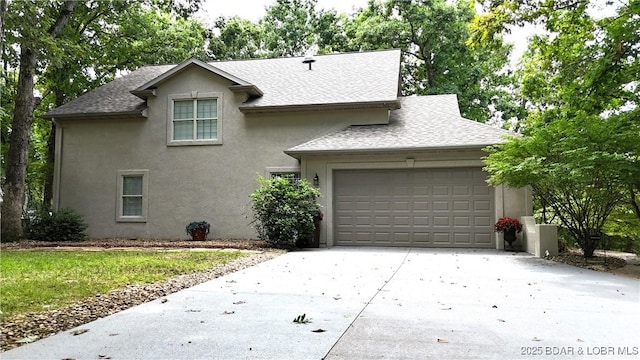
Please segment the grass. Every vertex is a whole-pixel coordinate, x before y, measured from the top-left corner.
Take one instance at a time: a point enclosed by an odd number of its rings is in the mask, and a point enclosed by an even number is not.
[[[3,320],[16,314],[60,308],[85,298],[130,284],[141,284],[157,282],[176,275],[205,270],[243,256],[240,251],[172,251],[143,250],[133,251],[99,251],[3,250],[0,255],[0,319]]]

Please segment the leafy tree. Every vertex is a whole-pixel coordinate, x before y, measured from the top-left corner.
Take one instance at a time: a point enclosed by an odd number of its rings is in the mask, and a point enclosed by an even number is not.
[[[7,241],[13,241],[19,239],[23,234],[22,224],[21,220],[28,152],[29,148],[31,126],[33,122],[33,115],[34,109],[37,104],[33,93],[36,70],[41,52],[46,49],[48,44],[55,41],[70,19],[76,5],[76,1],[68,1],[61,4],[57,3],[50,3],[43,9],[34,1],[15,1],[9,3],[8,14],[19,14],[23,22],[20,28],[13,28],[19,32],[19,36],[16,41],[20,48],[19,59],[19,74],[15,97],[13,117],[7,157],[5,182],[3,186],[4,197],[2,205],[2,240]]]
[[[223,60],[234,59],[244,59],[266,57],[267,53],[264,48],[264,43],[262,39],[262,35],[264,31],[260,25],[244,19],[235,16],[227,19],[223,17],[218,18],[215,22],[214,27],[219,30],[219,35],[212,37],[208,47],[209,51],[215,59]]]
[[[274,4],[267,7],[266,15],[256,23],[236,17],[226,18],[222,17],[217,19],[214,26],[219,31],[219,35],[212,37],[209,47],[210,51],[216,59],[270,58],[288,56],[302,56],[308,52],[327,53],[344,50],[347,43],[346,35],[344,30],[347,19],[345,15],[339,15],[333,10],[317,9],[317,0],[277,0]]]
[[[417,94],[421,95],[454,93],[458,95],[462,113],[465,117],[483,122],[490,118],[494,108],[500,111],[499,116],[504,120],[520,114],[519,106],[505,100],[510,95],[507,91],[511,85],[511,79],[508,72],[502,71],[507,64],[510,48],[497,37],[492,46],[473,46],[466,44],[470,34],[468,26],[476,14],[471,2],[462,0],[454,2],[443,0],[387,0],[383,1],[372,1],[346,27],[348,38],[352,39],[351,49],[369,49],[398,48],[402,50],[402,93],[406,95]]]
[[[311,186],[306,180],[294,181],[290,179],[279,177],[272,179],[266,179],[260,176],[259,181],[260,186],[251,196],[253,201],[254,223],[260,239],[267,241],[270,245],[278,247],[294,247],[298,241],[311,239],[315,227],[313,218],[320,213],[320,204],[316,201],[320,195],[319,190]]]
[[[539,35],[532,40],[523,71],[521,90],[533,110],[525,123],[522,137],[510,139],[506,144],[492,148],[487,160],[487,169],[491,174],[490,181],[495,184],[504,183],[514,186],[532,185],[535,195],[546,205],[551,207],[562,223],[581,246],[586,257],[591,257],[599,241],[590,235],[601,232],[609,216],[617,207],[638,205],[638,180],[640,176],[640,144],[637,139],[640,132],[638,77],[640,79],[640,23],[636,20],[640,2],[632,1],[618,9],[615,15],[598,19],[589,16],[589,1],[577,1],[569,3],[546,2],[539,6],[527,7],[529,3],[496,5],[498,15],[513,22],[535,19],[544,23],[546,29],[555,35]],[[501,28],[496,24],[488,29]]]

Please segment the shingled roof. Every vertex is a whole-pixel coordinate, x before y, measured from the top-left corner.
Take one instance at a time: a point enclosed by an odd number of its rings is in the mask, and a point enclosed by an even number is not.
[[[262,94],[251,98],[239,107],[244,112],[278,111],[295,108],[352,108],[377,106],[393,109],[398,107],[400,60],[400,50],[375,51],[315,56],[310,70],[301,57],[211,62],[206,68],[219,76],[213,69],[217,69],[243,81],[241,86],[254,85]],[[140,95],[142,85],[155,84],[154,79],[165,80],[164,74],[185,63],[177,65],[145,66],[87,93],[68,103],[48,112],[45,117],[65,118],[74,117],[90,117],[131,115],[144,116],[146,101],[132,93],[132,91]]]
[[[504,142],[504,135],[513,135],[507,131],[461,117],[458,106],[456,95],[431,95],[429,96],[413,96],[400,98],[401,107],[390,112],[389,124],[381,125],[366,125],[350,126],[342,130],[336,131],[288,149],[286,153],[295,157],[306,154],[316,154],[350,152],[367,152],[401,150],[420,150],[458,148],[479,148]]]

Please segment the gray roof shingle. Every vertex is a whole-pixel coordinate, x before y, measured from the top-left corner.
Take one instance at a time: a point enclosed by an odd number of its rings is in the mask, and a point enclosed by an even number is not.
[[[261,97],[252,98],[241,106],[242,111],[277,109],[290,106],[326,106],[367,104],[379,104],[393,108],[397,107],[400,65],[400,50],[395,50],[376,51],[315,56],[311,71],[301,57],[210,62],[214,67],[253,84],[264,93]],[[130,93],[172,69],[177,65],[164,65],[162,66],[145,66],[87,93],[68,103],[48,112],[46,117],[77,117],[102,116],[126,114],[141,114],[146,106],[145,101]]]
[[[140,115],[146,107],[146,102],[128,91],[135,89],[150,80],[171,69],[175,65],[163,65],[161,66],[148,66],[142,67],[122,77],[117,78],[110,82],[84,94],[77,98],[59,107],[52,109],[44,117],[75,117],[107,115],[121,115],[125,114]]]
[[[456,95],[431,95],[429,96],[413,96],[400,98],[401,108],[390,112],[389,124],[383,125],[366,125],[350,126],[344,129],[317,138],[291,148],[284,152],[292,155],[297,155],[314,153],[395,150],[425,150],[432,149],[482,147],[503,142],[503,136],[512,134],[508,131],[460,117]]]

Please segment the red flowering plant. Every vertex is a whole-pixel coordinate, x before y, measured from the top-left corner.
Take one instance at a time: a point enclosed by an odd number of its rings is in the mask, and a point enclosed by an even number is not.
[[[522,228],[521,224],[518,219],[507,217],[501,217],[494,226],[494,230],[497,232],[505,232],[513,228],[517,232],[521,232]]]

